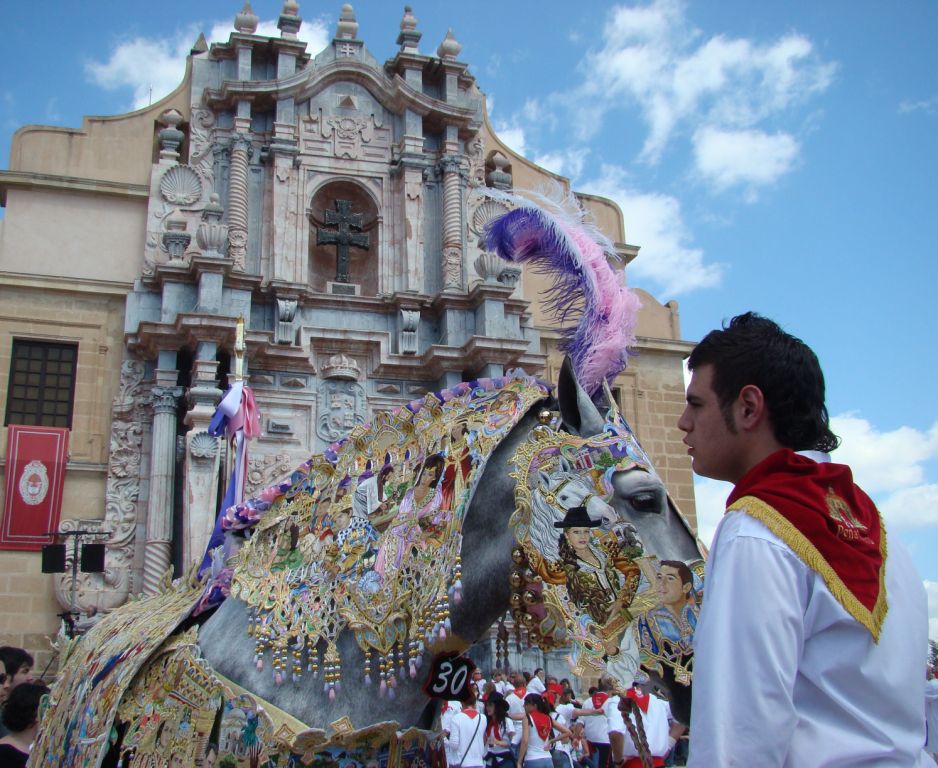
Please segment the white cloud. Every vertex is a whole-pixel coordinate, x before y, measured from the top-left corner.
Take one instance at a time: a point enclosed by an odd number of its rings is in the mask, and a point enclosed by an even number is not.
[[[722,265],[705,263],[703,251],[688,244],[691,236],[683,222],[680,203],[677,198],[664,194],[643,192],[632,186],[621,168],[605,165],[598,179],[583,183],[583,189],[611,198],[622,208],[628,242],[642,246],[638,258],[628,266],[632,283],[651,281],[660,287],[659,294],[668,297],[719,284],[722,274]]]
[[[723,130],[711,127],[698,129],[693,138],[695,163],[701,176],[721,191],[736,186],[753,188],[772,184],[792,168],[799,152],[798,142],[791,136],[785,133],[767,134],[758,130]]]
[[[526,156],[526,141],[524,129],[516,124],[512,124],[501,122],[494,126],[498,138],[519,155]]]
[[[589,117],[577,120],[581,138],[588,138],[600,129],[605,112],[615,109],[632,109],[636,104],[649,130],[639,157],[650,164],[657,163],[676,136],[695,136],[703,125],[722,132],[751,131],[750,139],[761,137],[760,151],[767,156],[743,183],[769,183],[791,169],[799,144],[784,132],[769,137],[759,123],[793,117],[794,107],[830,87],[837,65],[821,60],[809,38],[791,32],[767,43],[720,35],[704,36],[687,18],[685,4],[679,0],[654,0],[643,6],[617,6],[606,19],[602,47],[588,53],[581,65],[583,83],[569,96],[575,111],[588,110]],[[728,187],[741,172],[738,164],[715,156],[716,147],[705,147],[699,158],[712,164],[700,169],[704,178]]]
[[[534,162],[538,165],[554,173],[565,176],[575,180],[579,177],[583,170],[586,159],[590,152],[589,148],[581,147],[535,155]]]
[[[86,63],[86,73],[94,83],[108,90],[129,89],[133,94],[130,108],[139,109],[166,96],[180,84],[185,70],[185,60],[199,33],[198,27],[189,26],[180,30],[171,38],[155,38],[137,37],[118,43],[106,62],[92,61]],[[298,38],[308,43],[308,51],[314,55],[328,43],[328,32],[324,21],[318,19],[303,22]],[[214,23],[207,37],[210,42],[226,41],[234,26],[229,21]],[[258,26],[257,34],[280,37],[275,21],[261,21]]]
[[[724,513],[726,500],[733,487],[731,483],[695,476],[694,480],[695,502],[697,516],[698,536],[709,548],[712,543],[713,536],[717,526]]]
[[[834,460],[851,466],[856,480],[872,497],[887,492],[894,492],[923,484],[925,480],[924,462],[938,455],[938,423],[934,424],[928,432],[905,426],[883,433],[867,420],[853,413],[832,416],[831,422],[832,430],[841,438],[842,444],[833,455]]]
[[[934,96],[929,98],[920,100],[912,101],[905,100],[899,103],[899,113],[904,114],[921,111],[927,114],[933,114],[938,111],[938,96]]]
[[[928,601],[928,616],[929,628],[928,635],[930,640],[938,641],[938,583],[926,580],[924,582]]]
[[[891,494],[878,504],[885,519],[897,527],[914,528],[929,526],[938,526],[938,484],[933,483],[901,489]]]

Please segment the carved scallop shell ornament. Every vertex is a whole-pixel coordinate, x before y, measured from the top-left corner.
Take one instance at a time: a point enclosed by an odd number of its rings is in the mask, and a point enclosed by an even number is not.
[[[165,200],[176,205],[190,205],[200,199],[202,195],[202,185],[200,177],[190,166],[178,165],[169,169],[163,176],[160,182],[160,192]]]

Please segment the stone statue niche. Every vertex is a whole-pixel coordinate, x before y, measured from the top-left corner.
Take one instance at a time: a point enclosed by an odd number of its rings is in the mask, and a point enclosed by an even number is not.
[[[325,185],[314,194],[310,210],[310,286],[314,291],[339,295],[375,296],[378,292],[380,233],[378,209],[369,194],[360,186],[350,181],[338,180]]]

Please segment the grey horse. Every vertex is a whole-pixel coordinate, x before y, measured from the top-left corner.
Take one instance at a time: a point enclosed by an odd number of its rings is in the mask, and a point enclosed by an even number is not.
[[[462,560],[463,600],[451,608],[452,639],[464,649],[482,637],[509,607],[509,579],[515,535],[508,522],[514,508],[514,481],[510,476],[510,458],[538,423],[538,414],[545,406],[559,409],[564,429],[584,437],[601,433],[605,418],[576,381],[570,363],[566,360],[560,374],[555,400],[533,406],[493,453],[479,482],[463,525]],[[201,626],[198,639],[204,656],[217,671],[310,726],[323,729],[344,715],[358,728],[385,721],[396,721],[403,727],[433,728],[440,704],[427,698],[422,689],[422,674],[416,679],[404,678],[397,686],[395,700],[379,698],[374,686],[369,687],[351,671],[363,669],[364,656],[351,631],[344,631],[338,641],[344,669],[341,694],[332,702],[326,694],[321,680],[308,675],[295,684],[276,685],[269,670],[257,670],[254,660],[254,642],[247,632],[249,608],[238,599],[229,598]],[[609,502],[621,521],[635,527],[647,551],[663,559],[690,561],[701,557],[695,537],[669,502],[659,481],[639,468],[619,473],[613,480],[614,496]],[[671,690],[673,715],[685,723],[689,718],[690,688],[655,678],[658,683]],[[658,500],[647,504],[650,495]]]

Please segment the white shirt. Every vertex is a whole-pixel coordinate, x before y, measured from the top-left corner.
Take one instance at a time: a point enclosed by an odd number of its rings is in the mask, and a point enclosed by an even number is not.
[[[938,753],[938,679],[933,679],[926,682],[926,711],[927,733],[928,737],[926,745],[926,751],[933,753]]]
[[[923,654],[927,644],[927,609],[923,584],[900,540],[889,536],[885,580],[888,607],[879,642],[836,601],[822,579],[759,521],[739,511],[726,514],[717,529],[706,569],[706,592],[695,634],[695,660],[689,768],[748,766],[772,767],[919,766],[925,736]]]
[[[566,704],[559,704],[555,705],[556,716],[555,721],[569,729],[572,723],[573,717],[573,711],[576,707],[571,703]],[[572,754],[572,745],[570,739],[566,739],[555,744],[555,749],[568,754]]]
[[[496,681],[495,686],[496,691],[500,693],[507,698],[508,695],[513,689],[512,685],[506,680]]]
[[[446,731],[451,731],[451,727],[454,716],[462,710],[462,706],[460,702],[455,700],[446,702],[441,714],[441,730]],[[450,746],[449,740],[444,741],[444,750],[446,754],[448,764],[455,765],[462,755],[455,755]]]
[[[525,752],[524,759],[525,763],[536,760],[552,760],[552,756],[550,752],[546,747],[547,741],[541,738],[531,718],[528,716],[528,730],[529,734],[527,748]]]
[[[650,753],[654,757],[664,757],[669,747],[670,723],[672,719],[669,703],[652,694],[649,696],[648,711],[641,713],[643,726]],[[632,757],[640,755],[638,751],[626,729],[623,750],[623,757]],[[636,721],[635,715],[630,715],[633,725]]]
[[[546,690],[546,686],[536,674],[527,684],[527,689],[528,693],[543,694]]]
[[[596,744],[609,744],[608,731],[608,725],[605,715],[588,715],[583,717],[582,721],[584,725],[584,736],[588,742]],[[593,703],[591,698],[584,703],[583,709],[593,709]]]
[[[508,706],[508,715],[525,715],[525,713],[523,697],[518,697],[514,692],[514,688],[505,699]],[[512,736],[512,744],[519,744],[522,737],[522,729],[520,725],[517,725],[516,729]]]
[[[608,733],[618,732],[626,735],[627,732],[622,715],[618,707],[620,700],[619,695],[612,695],[603,704],[602,709],[606,719]]]
[[[514,738],[515,733],[521,729],[520,723],[516,726],[515,722],[509,717],[505,718],[504,728],[498,727],[496,722],[499,732],[497,738],[502,741],[512,742]],[[494,754],[498,754],[510,752],[510,747],[506,746],[498,746],[497,745],[487,747],[488,753]]]
[[[453,753],[454,761],[448,764],[464,768],[480,768],[484,765],[485,745],[485,733],[487,722],[484,714],[477,713],[475,717],[471,717],[462,709],[451,718],[449,728],[450,736],[446,739],[447,757],[449,762],[449,753]]]

